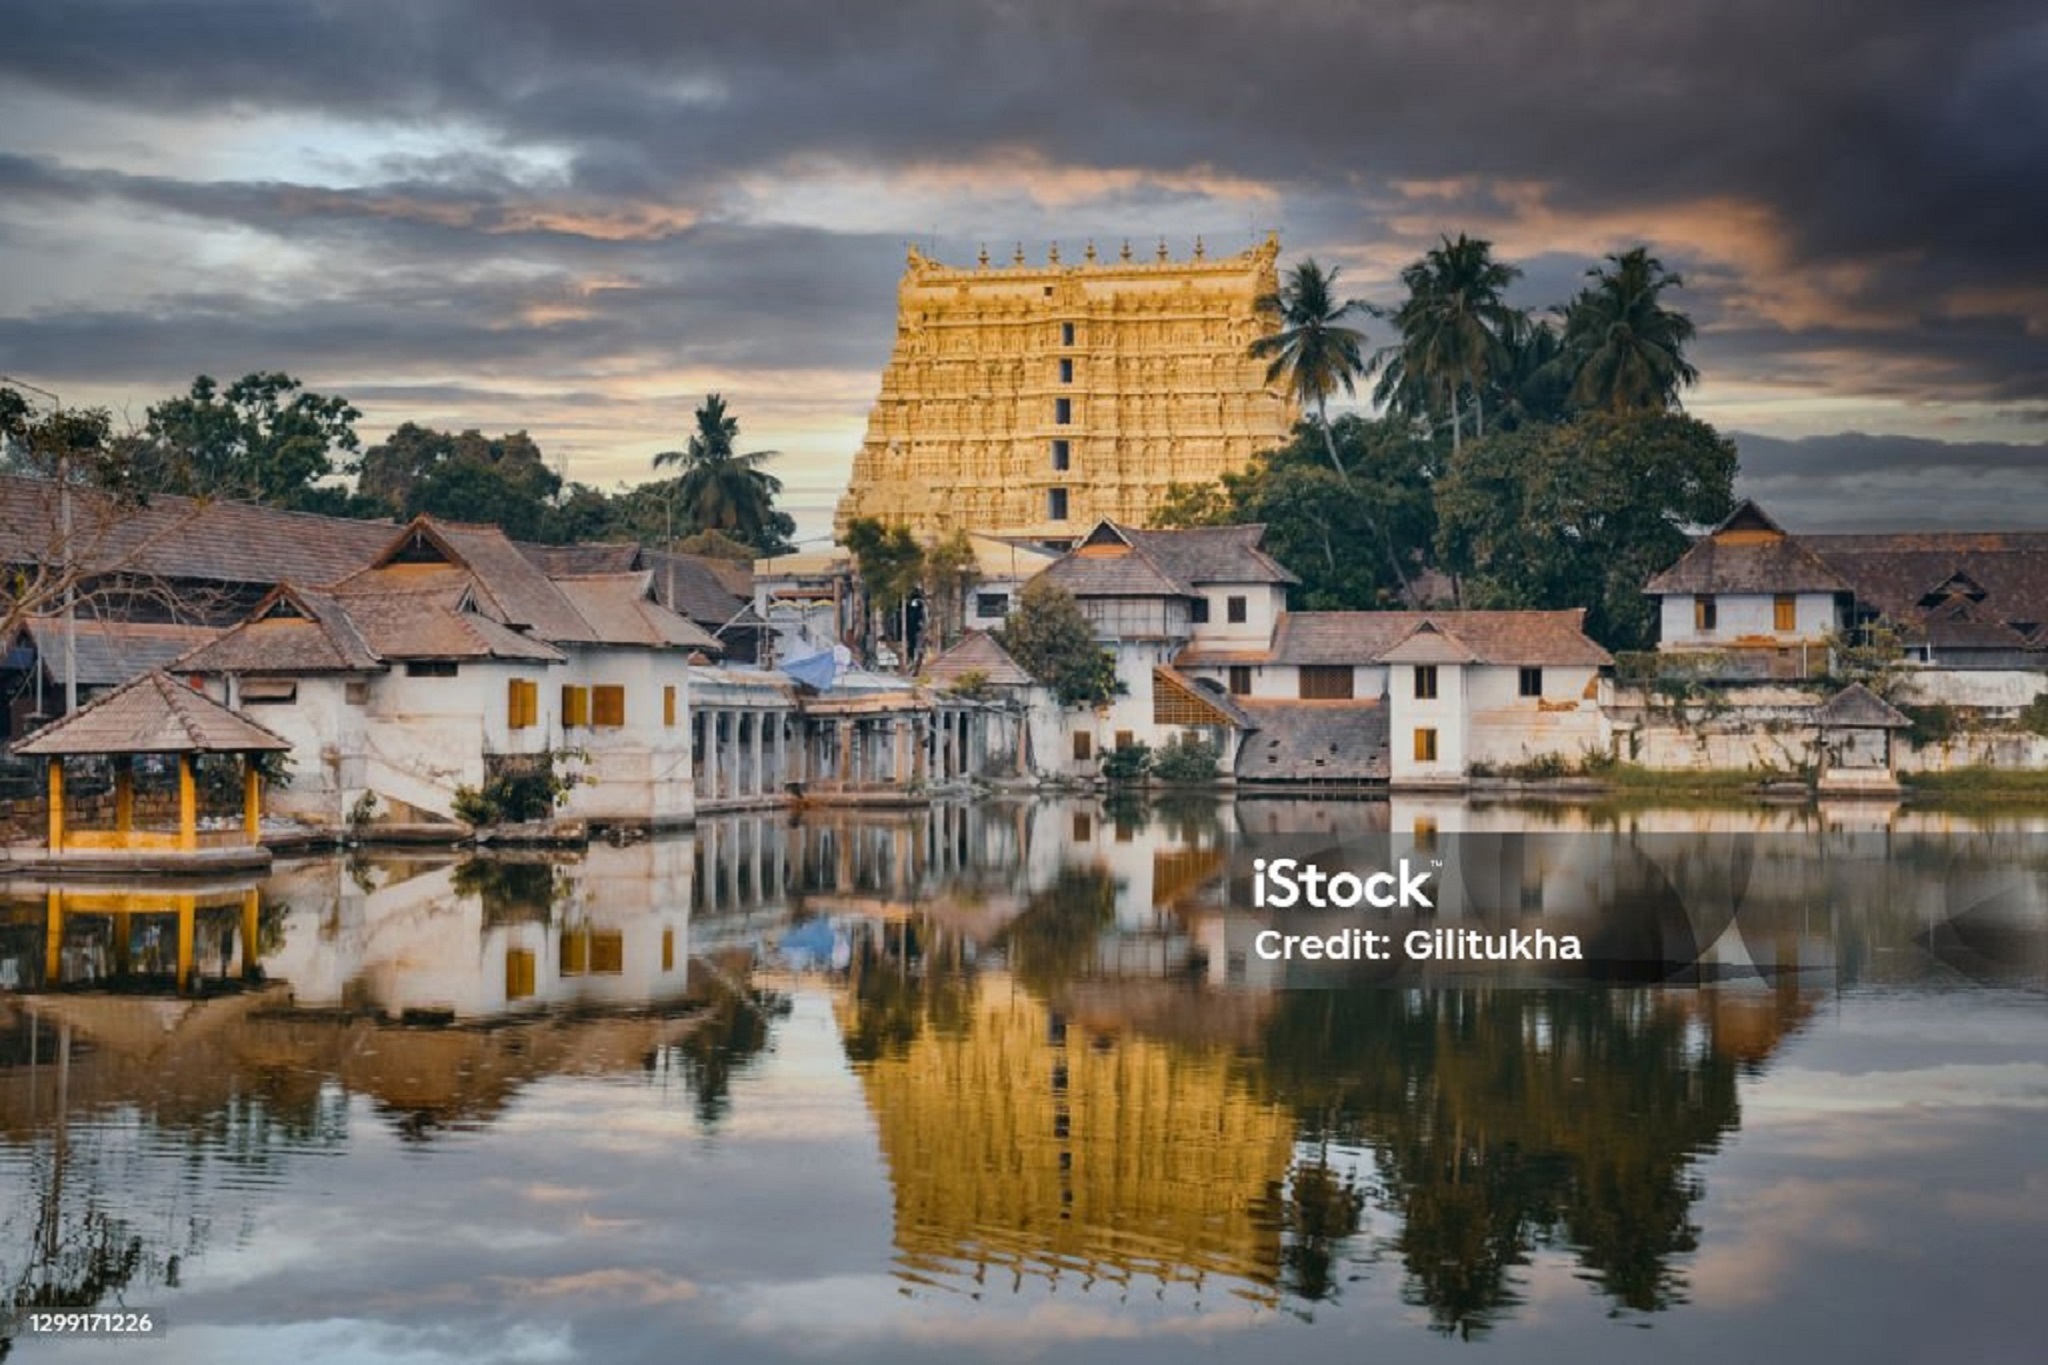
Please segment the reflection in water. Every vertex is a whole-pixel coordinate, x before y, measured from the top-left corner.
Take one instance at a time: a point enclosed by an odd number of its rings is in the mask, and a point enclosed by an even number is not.
[[[19,889],[0,908],[0,1284],[14,1306],[201,1300],[220,1257],[275,1235],[273,1212],[390,1146],[497,1201],[505,1172],[568,1142],[592,1192],[636,1134],[726,1135],[695,1180],[740,1179],[744,1152],[785,1137],[750,1125],[750,1105],[793,1087],[812,1097],[805,1121],[838,1133],[885,1193],[884,1267],[915,1304],[966,1303],[978,1314],[1056,1294],[1166,1316],[1223,1309],[1323,1323],[1373,1294],[1397,1297],[1450,1337],[1498,1331],[1531,1301],[1545,1264],[1568,1263],[1616,1317],[1660,1314],[1698,1297],[1706,1164],[1743,1122],[1744,1098],[1828,998],[1878,982],[1963,995],[1975,982],[2040,989],[2048,865],[2039,836],[2011,829],[1825,829],[1770,811],[1741,850],[1668,832],[1676,816],[1544,813],[1562,843],[1532,843],[1498,880],[1521,911],[1551,914],[1563,889],[1594,897],[1571,911],[1617,943],[1640,937],[1659,880],[1684,876],[1741,912],[1646,926],[1706,952],[1700,985],[1515,988],[1480,974],[1300,990],[1245,951],[1267,920],[1229,893],[1233,857],[1279,834],[1334,840],[1473,836],[1523,817],[1453,804],[1018,804],[938,807],[909,816],[726,817],[686,837],[544,857],[313,859],[263,880],[161,896],[87,888]],[[716,1246],[766,1246],[751,1214],[652,1253],[670,1274],[716,1277]],[[836,1069],[791,1072],[778,1052],[806,1003],[836,1031]],[[376,1241],[374,1173],[323,1235],[340,1251]],[[448,1250],[458,1281],[488,1284],[505,1249],[488,1240]],[[1606,821],[1633,861],[1586,854],[1586,821]],[[780,1208],[774,1181],[744,1187],[761,1209]],[[793,950],[800,941],[847,945],[836,959]]]

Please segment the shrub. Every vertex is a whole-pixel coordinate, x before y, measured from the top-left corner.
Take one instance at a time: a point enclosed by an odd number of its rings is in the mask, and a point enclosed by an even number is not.
[[[1910,706],[1902,708],[1911,724],[1906,734],[1910,744],[1916,749],[1943,743],[1958,733],[1960,727],[1956,711],[1948,705],[1937,704],[1926,706]]]
[[[2048,691],[2044,691],[2021,709],[2017,721],[2021,728],[2036,735],[2048,737]]]
[[[1102,760],[1101,773],[1111,785],[1129,785],[1142,781],[1154,761],[1150,747],[1141,741],[1112,749]]]
[[[1200,739],[1184,735],[1163,748],[1152,758],[1152,774],[1160,780],[1171,783],[1194,783],[1215,781],[1219,775],[1220,747]]]
[[[549,752],[535,756],[497,756],[487,760],[489,770],[481,789],[465,785],[457,786],[452,803],[454,815],[468,825],[481,826],[546,819],[578,783],[578,778],[561,770],[560,763],[573,755],[567,753]]]

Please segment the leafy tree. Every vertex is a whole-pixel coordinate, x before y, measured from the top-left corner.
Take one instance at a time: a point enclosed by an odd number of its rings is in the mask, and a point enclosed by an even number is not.
[[[1314,409],[1325,439],[1325,452],[1340,481],[1349,477],[1328,430],[1327,400],[1341,389],[1346,395],[1354,392],[1355,378],[1365,370],[1363,331],[1344,325],[1344,319],[1364,309],[1358,300],[1335,301],[1336,267],[1325,271],[1312,258],[1294,266],[1278,292],[1257,299],[1255,309],[1277,322],[1276,331],[1251,343],[1250,356],[1268,361],[1267,383],[1282,385],[1299,403]]]
[[[1682,277],[1668,270],[1643,246],[1606,257],[1608,265],[1587,271],[1595,282],[1575,298],[1566,313],[1563,347],[1573,378],[1570,398],[1577,408],[1614,412],[1677,409],[1680,389],[1698,383],[1698,370],[1684,358],[1684,348],[1695,336],[1695,326],[1686,314],[1663,306],[1660,297],[1664,290],[1683,287]]]
[[[1051,689],[1062,706],[1102,705],[1126,689],[1116,677],[1114,656],[1098,643],[1092,625],[1071,594],[1041,576],[1025,584],[1009,617],[993,633],[998,643],[1037,681]]]
[[[1333,422],[1329,432],[1351,477],[1341,481],[1318,455],[1319,437],[1304,423],[1289,446],[1259,456],[1248,469],[1207,485],[1176,485],[1152,520],[1159,527],[1263,523],[1268,551],[1303,581],[1294,594],[1298,607],[1311,610],[1366,609],[1401,605],[1412,597],[1407,575],[1417,551],[1427,552],[1436,533],[1431,491],[1440,451],[1405,422],[1368,420],[1350,414]]]
[[[728,414],[722,396],[714,393],[695,411],[695,428],[682,451],[663,451],[653,458],[654,469],[679,468],[668,490],[674,513],[684,518],[692,529],[724,531],[768,554],[785,553],[796,525],[791,517],[774,509],[774,500],[782,491],[782,482],[761,468],[777,451],[737,452],[738,421]]]
[[[146,485],[158,491],[195,496],[247,499],[273,506],[305,510],[336,510],[346,497],[339,490],[318,488],[319,480],[350,469],[348,457],[360,448],[354,424],[362,414],[345,399],[306,391],[299,380],[281,372],[248,374],[223,390],[211,376],[197,376],[187,393],[149,408],[140,453]]]
[[[1731,508],[1737,457],[1733,445],[1706,424],[1673,412],[1618,414],[1590,413],[1568,424],[1528,426],[1473,442],[1455,455],[1436,489],[1437,546],[1444,567],[1463,576],[1467,605],[1502,608],[1588,608],[1587,630],[1613,649],[1642,648],[1653,639],[1653,622],[1641,585],[1680,556],[1690,543],[1683,526],[1718,522]]]
[[[859,585],[867,600],[870,640],[884,637],[879,623],[894,613],[899,627],[897,639],[907,660],[911,645],[911,608],[924,574],[924,549],[905,526],[889,527],[872,518],[858,518],[849,523],[843,541],[853,558]]]
[[[1448,237],[1401,273],[1409,298],[1388,315],[1401,337],[1374,359],[1382,374],[1373,397],[1398,415],[1449,422],[1454,452],[1462,446],[1463,410],[1469,399],[1474,411],[1475,434],[1484,436],[1484,394],[1510,361],[1505,339],[1516,327],[1516,313],[1503,301],[1504,290],[1520,275],[1519,269],[1494,260],[1490,242],[1461,235],[1454,240]]]
[[[548,466],[538,445],[523,431],[489,439],[472,429],[457,435],[405,423],[389,439],[366,452],[360,464],[358,495],[381,510],[403,519],[423,512],[446,519],[495,524],[516,540],[550,539],[553,503],[563,485],[559,475]]]
[[[937,647],[943,648],[957,636],[957,627],[964,621],[966,596],[982,579],[972,541],[964,529],[956,529],[924,547],[922,559],[922,590],[927,622],[935,634]]]

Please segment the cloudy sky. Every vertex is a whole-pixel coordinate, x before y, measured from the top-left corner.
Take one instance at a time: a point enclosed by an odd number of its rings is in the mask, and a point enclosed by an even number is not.
[[[928,0],[883,4],[581,0],[0,0],[0,372],[133,415],[194,376],[282,368],[363,408],[372,437],[401,421],[530,431],[574,478],[603,485],[644,477],[651,454],[675,445],[705,391],[727,395],[748,448],[772,446],[807,534],[824,527],[892,341],[894,291],[908,241],[952,260],[1095,241],[1231,251],[1277,228],[1286,254],[1341,265],[1347,293],[1391,301],[1395,272],[1444,232],[1483,235],[1525,270],[1521,302],[1559,302],[1600,254],[1645,242],[1685,277],[1705,380],[1688,406],[1742,438],[1748,484],[1796,527],[2048,524],[2048,14],[2036,0],[1610,0],[1447,3],[1440,0]]]

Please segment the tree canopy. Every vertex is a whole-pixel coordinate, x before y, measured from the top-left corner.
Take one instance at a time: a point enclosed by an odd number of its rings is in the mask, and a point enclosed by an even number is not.
[[[150,407],[138,456],[141,477],[152,490],[194,496],[244,499],[292,509],[337,512],[346,510],[347,492],[320,482],[332,475],[353,471],[351,458],[361,445],[353,426],[362,414],[345,399],[307,391],[298,380],[280,371],[248,374],[223,389],[212,376],[198,375],[186,393]]]
[[[737,452],[738,421],[728,413],[721,394],[708,394],[695,413],[695,426],[683,449],[663,451],[652,459],[655,470],[677,469],[668,493],[677,525],[687,524],[689,530],[718,530],[767,554],[785,553],[795,529],[794,519],[775,510],[773,503],[782,490],[782,482],[761,468],[776,451]]]
[[[1073,596],[1041,575],[1025,584],[1008,619],[992,635],[1030,676],[1051,690],[1062,706],[1105,704],[1124,689],[1115,674],[1115,658],[1097,641],[1094,629]]]
[[[1348,476],[1334,443],[1328,440],[1327,401],[1338,392],[1353,393],[1357,376],[1365,370],[1364,334],[1343,321],[1365,307],[1355,299],[1338,303],[1335,294],[1338,269],[1325,270],[1310,258],[1294,266],[1277,293],[1260,297],[1254,307],[1273,322],[1275,330],[1250,344],[1251,357],[1268,360],[1267,383],[1281,386],[1299,403],[1314,410],[1325,435],[1325,452],[1340,480]]]

